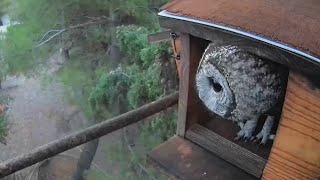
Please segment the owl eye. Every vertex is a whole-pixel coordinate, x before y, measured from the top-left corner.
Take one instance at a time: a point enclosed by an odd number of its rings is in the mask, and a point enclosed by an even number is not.
[[[213,79],[211,78],[209,78],[210,83],[213,89],[216,93],[218,93],[222,91],[222,86],[217,82]]]

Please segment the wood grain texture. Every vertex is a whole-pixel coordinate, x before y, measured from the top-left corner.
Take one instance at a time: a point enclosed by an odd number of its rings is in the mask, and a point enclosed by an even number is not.
[[[259,178],[261,177],[264,168],[266,163],[266,160],[246,149],[224,138],[204,127],[200,125],[196,124],[191,127],[186,133],[186,137],[197,144],[205,148],[214,153],[218,156],[238,167],[243,170]]]
[[[181,39],[182,38],[178,37],[174,40],[174,39],[171,40],[172,50],[173,48],[174,57],[180,56],[180,58],[181,58],[181,49],[182,51],[181,43]],[[176,65],[179,77],[181,79],[182,76],[181,73],[182,75],[181,70],[181,60],[182,59],[180,59],[175,58]]]
[[[188,83],[189,85],[189,80],[190,60],[190,36],[187,34],[179,34],[179,36],[181,40],[181,44],[182,48],[181,51],[180,76],[181,77],[179,83],[179,96],[178,109],[177,130],[176,134],[180,136],[184,137],[185,133],[186,126],[187,112],[187,108],[189,92]]]
[[[200,100],[197,95],[195,83],[195,78],[198,65],[204,51],[208,44],[208,41],[185,34],[181,33],[183,34],[178,34],[181,40],[181,44],[182,50],[181,48],[180,73],[180,79],[179,90],[180,94],[179,99],[178,115],[177,126],[177,135],[184,137],[186,129],[192,125],[199,122],[205,114],[201,112],[205,111],[199,106]]]
[[[194,180],[236,180],[240,179],[249,180],[258,179],[253,176],[245,172],[220,158],[214,154],[183,138],[176,136],[170,139],[166,142],[160,145],[150,152],[148,155],[147,161],[152,165],[162,172],[170,177],[175,179]]]
[[[231,121],[229,120],[224,119],[221,117],[217,115],[201,125],[228,140],[244,148],[261,157],[266,160],[268,159],[272,146],[272,141],[269,141],[265,146],[261,147],[258,146],[258,142],[256,143],[250,143],[240,140],[234,140],[236,134],[240,131],[240,127]],[[258,122],[257,128],[255,133],[261,132],[260,131],[265,121],[265,117],[261,117],[259,121]]]
[[[296,74],[290,73],[289,78],[286,95],[282,115],[278,129],[276,138],[267,164],[263,174],[263,179],[320,179],[320,90],[313,87],[311,85],[306,79]]]

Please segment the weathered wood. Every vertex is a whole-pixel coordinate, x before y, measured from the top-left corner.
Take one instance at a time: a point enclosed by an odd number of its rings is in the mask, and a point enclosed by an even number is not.
[[[242,31],[268,39],[272,41],[284,44],[288,46],[305,52],[318,58],[320,58],[320,51],[319,47],[320,43],[320,34],[318,33],[320,30],[320,14],[320,1],[316,0],[258,0],[244,0],[240,1],[228,0],[182,0],[176,0],[176,2],[172,2],[170,6],[165,7],[166,12],[171,15],[175,15],[179,17],[192,18],[204,22],[214,23],[214,24],[230,28],[229,31]]]
[[[148,42],[151,43],[158,43],[162,41],[170,40],[171,39],[171,35],[170,34],[171,30],[166,30],[168,31],[164,31],[148,35]]]
[[[163,110],[176,104],[178,100],[178,91],[164,98],[141,107],[100,123],[59,139],[35,149],[30,152],[16,157],[0,164],[0,179],[15,172],[44,160],[65,151],[73,148],[82,144],[93,140],[117,130],[129,125],[137,122],[147,117],[157,113]]]
[[[183,138],[176,136],[170,139],[166,142],[160,145],[153,150],[148,155],[147,161],[150,163],[162,172],[172,178],[178,179],[189,180],[235,180],[240,179],[249,180],[256,179],[255,177],[245,172],[220,158],[214,154]]]
[[[204,127],[200,125],[195,125],[188,129],[186,133],[186,137],[197,144],[205,148],[214,153],[218,156],[238,167],[243,170],[259,178],[261,176],[266,163],[266,160],[255,154],[224,138]]]
[[[189,81],[190,57],[190,36],[186,34],[179,34],[182,46],[181,53],[180,68],[180,74],[179,89],[180,95],[179,93],[178,113],[177,126],[177,130],[176,134],[180,136],[184,137],[186,127],[187,111],[189,91],[188,85]]]
[[[303,73],[311,78],[314,77],[314,81],[320,81],[318,77],[320,77],[320,63],[317,63],[314,61],[296,54],[288,51],[254,39],[234,33],[220,29],[214,28],[209,26],[201,25],[196,23],[173,19],[172,18],[160,17],[160,23],[161,27],[167,28],[176,31],[188,34],[218,43],[226,43],[229,45],[246,45],[246,51],[256,54],[259,48],[258,55],[265,58],[285,65],[296,71]]]
[[[270,154],[269,159],[263,174],[263,179],[319,179],[320,177],[320,90],[314,87],[304,78],[296,74],[291,73],[289,76],[285,102],[284,103],[281,120],[277,131],[277,135]]]
[[[226,139],[227,140],[231,141],[236,144],[244,148],[261,157],[266,160],[268,159],[272,146],[272,141],[268,141],[268,142],[265,146],[261,147],[259,147],[258,142],[256,143],[249,143],[242,140],[235,141],[234,139],[236,135],[240,130],[240,127],[236,124],[229,120],[224,119],[221,117],[217,115],[215,115],[215,116],[209,119],[208,120],[208,121],[201,124],[203,126]],[[261,130],[263,125],[265,121],[265,117],[261,117],[259,120],[256,131],[254,134],[257,134]]]
[[[177,134],[183,137],[187,128],[194,124],[199,122],[202,118],[203,112],[203,108],[199,107],[200,100],[198,97],[196,90],[195,79],[196,74],[199,62],[206,47],[207,47],[208,43],[207,41],[202,39],[187,35],[188,34],[182,34],[178,36],[180,36],[182,48],[181,51],[181,57],[180,64],[181,70],[180,79],[180,83],[179,90],[180,88],[179,106],[178,115],[177,130]]]
[[[177,39],[172,39],[171,42],[172,47],[175,59],[177,69],[179,77],[180,79],[181,77],[181,50],[182,50],[181,39],[178,35],[176,38]],[[178,57],[180,58],[177,58]]]

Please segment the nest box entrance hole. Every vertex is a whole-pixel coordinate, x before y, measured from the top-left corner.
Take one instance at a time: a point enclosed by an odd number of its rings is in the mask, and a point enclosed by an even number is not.
[[[234,143],[260,157],[266,161],[268,159],[272,146],[272,141],[269,141],[265,146],[261,147],[257,143],[240,141],[233,140],[240,129],[238,125],[229,120],[224,119],[221,117],[208,110],[198,96],[195,82],[195,78],[199,64],[201,58],[210,41],[187,34],[179,33],[179,39],[181,42],[180,79],[180,92],[179,107],[177,127],[177,134],[192,141],[198,141],[188,136],[188,132],[192,131],[193,126],[199,126],[217,134],[227,140]],[[266,117],[267,116],[262,116],[259,120],[257,131],[261,130]],[[276,133],[277,126],[274,125],[272,133]],[[216,89],[219,90],[220,86],[216,84]],[[279,122],[278,118],[275,122]]]

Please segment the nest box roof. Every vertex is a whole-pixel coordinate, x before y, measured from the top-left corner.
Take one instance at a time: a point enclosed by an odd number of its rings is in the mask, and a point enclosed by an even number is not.
[[[255,0],[244,0],[240,1],[228,0],[175,0],[162,7],[162,11],[159,15],[212,26],[242,34],[288,50],[306,57],[320,63],[320,0],[263,0],[259,1]]]

